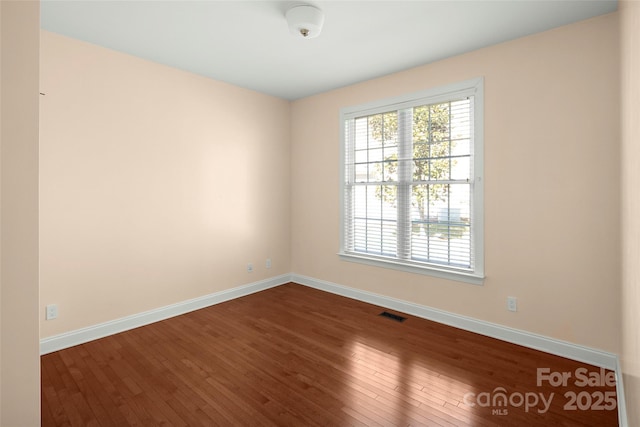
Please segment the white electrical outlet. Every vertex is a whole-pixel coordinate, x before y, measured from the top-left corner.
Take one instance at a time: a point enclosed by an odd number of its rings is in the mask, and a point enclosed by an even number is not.
[[[270,269],[272,265],[271,259],[269,257],[267,260],[266,258],[266,262],[265,264],[267,269]]]
[[[57,318],[58,316],[58,308],[56,304],[51,304],[46,306],[46,312],[45,314],[46,320],[52,320]]]
[[[247,264],[247,272],[249,272],[249,273],[253,272],[253,265],[254,264],[251,263]]]
[[[509,311],[516,312],[517,310],[517,298],[515,297],[507,297],[507,308]]]

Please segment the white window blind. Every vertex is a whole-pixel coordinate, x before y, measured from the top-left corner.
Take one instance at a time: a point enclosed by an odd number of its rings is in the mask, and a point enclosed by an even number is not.
[[[356,260],[474,282],[481,282],[483,274],[482,235],[482,182],[481,119],[482,79],[471,81],[396,99],[348,109],[342,112],[343,130],[343,169],[342,256]]]

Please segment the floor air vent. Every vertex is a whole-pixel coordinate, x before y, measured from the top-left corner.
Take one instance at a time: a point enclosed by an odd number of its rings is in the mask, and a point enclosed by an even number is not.
[[[403,322],[408,319],[407,318],[402,316],[390,313],[386,311],[383,312],[378,315],[384,317],[397,321],[398,322]]]

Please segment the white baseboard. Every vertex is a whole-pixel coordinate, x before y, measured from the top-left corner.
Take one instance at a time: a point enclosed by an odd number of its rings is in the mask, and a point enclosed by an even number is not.
[[[292,274],[291,281],[321,290],[391,309],[476,333],[549,353],[612,370],[617,370],[617,355],[599,350],[512,328],[480,320],[409,302],[304,276]]]
[[[417,304],[313,278],[292,273],[290,281],[324,291],[387,308],[458,328],[552,354],[611,370],[616,373],[616,384],[618,403],[619,426],[624,427],[628,425],[621,370],[618,355],[556,339],[476,319]]]
[[[291,275],[286,274],[280,276],[256,282],[211,294],[137,314],[61,334],[45,338],[40,340],[40,354],[42,355],[84,343],[135,328],[207,307],[264,290],[290,282]]]
[[[624,391],[623,374],[621,363],[619,358],[617,358],[616,371],[616,384],[618,405],[619,427],[628,427],[628,417],[626,407],[626,399]]]
[[[40,340],[40,355],[49,353],[159,321],[291,282],[387,308],[490,337],[615,371],[617,382],[618,410],[621,427],[628,427],[619,357],[615,354],[496,324],[385,296],[297,274],[287,274],[245,285],[115,320],[50,337]]]

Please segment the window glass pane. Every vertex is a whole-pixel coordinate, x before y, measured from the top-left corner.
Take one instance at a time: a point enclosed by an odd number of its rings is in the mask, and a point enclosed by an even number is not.
[[[435,141],[430,144],[429,147],[428,157],[432,159],[437,159],[449,157],[451,152],[450,147],[450,140],[442,140],[440,141]]]
[[[378,182],[382,181],[383,166],[383,162],[378,162],[376,163],[369,163],[369,182]]]
[[[355,182],[366,182],[368,179],[368,164],[364,163],[365,164],[356,164],[355,167]]]
[[[429,106],[421,106],[413,108],[413,127],[412,131],[414,143],[427,143],[430,141],[429,128]]]
[[[389,148],[385,148],[384,153],[384,160],[383,181],[397,181],[398,164],[397,147],[393,147]]]
[[[448,205],[449,185],[439,184],[432,185],[427,185],[428,189],[425,196],[428,199],[429,209],[431,213],[436,212],[440,208]]]
[[[462,137],[452,140],[451,147],[451,155],[454,156],[467,155],[471,154],[470,149],[470,140],[467,133],[467,137]]]
[[[450,117],[449,110],[449,103],[432,105],[429,108],[428,120],[429,126],[429,140],[433,143],[435,143],[449,140],[449,121]]]
[[[368,159],[368,151],[366,150],[356,150],[355,153],[355,163],[363,163],[367,161]]]
[[[381,132],[383,136],[382,138],[385,147],[397,146],[398,141],[397,136],[398,132],[398,128],[397,111],[386,113],[383,116],[383,131]]]
[[[367,149],[368,145],[367,122],[366,118],[359,118],[355,120],[355,150]]]
[[[414,159],[427,160],[430,156],[430,145],[428,142],[424,142],[414,141],[412,154]]]
[[[458,180],[465,180],[470,179],[470,159],[467,155],[466,157],[455,157],[451,159],[452,166],[451,167],[451,179]]]
[[[385,147],[384,149],[383,156],[385,160],[397,160],[397,156],[398,152],[397,146],[391,146],[389,147]]]
[[[430,165],[429,160],[414,160],[413,173],[413,181],[425,181],[430,179],[429,171]]]
[[[385,131],[383,119],[383,114],[376,114],[378,115],[369,116],[368,119],[368,139],[369,137],[368,146],[369,149],[378,148],[382,146],[382,141],[384,137],[384,131]]]
[[[429,192],[432,191],[432,185],[413,185],[412,188],[411,201],[412,211],[411,220],[417,220],[424,221],[428,219],[430,212],[429,196]]]
[[[386,220],[391,220],[395,222],[397,219],[397,186],[386,185],[377,187],[376,194],[376,198],[382,199],[382,218]]]
[[[454,139],[460,138],[460,136],[467,136],[471,134],[471,122],[470,99],[464,99],[462,100],[451,102],[450,113],[451,125],[451,138]]]
[[[459,223],[464,223],[468,228],[470,220],[470,213],[471,197],[470,186],[465,184],[453,184],[449,186],[449,202],[451,207],[450,209],[453,213],[450,220]]]
[[[367,195],[366,193],[367,201],[367,218],[379,220],[382,216],[382,200],[376,195],[380,193],[380,186],[366,186]]]
[[[412,230],[411,237],[412,259],[463,267],[470,265],[469,193],[469,185],[465,184],[455,185],[417,185],[412,188]]]
[[[367,152],[369,153],[368,160],[370,162],[379,162],[383,160],[383,152],[382,148],[378,149],[371,149]]]
[[[438,158],[430,160],[429,165],[429,172],[428,179],[435,180],[446,180],[450,179],[450,159],[447,157],[443,158]]]

